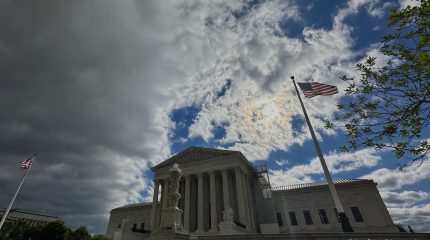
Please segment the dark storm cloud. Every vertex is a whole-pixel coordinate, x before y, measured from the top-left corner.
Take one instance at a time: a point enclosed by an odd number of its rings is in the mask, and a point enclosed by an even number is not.
[[[3,193],[0,197],[0,206],[6,206],[19,180],[19,161],[36,151],[39,155],[15,206],[59,216],[73,227],[83,224],[89,225],[94,233],[104,232],[108,211],[117,204],[140,199],[139,191],[143,191],[146,185],[144,178],[140,177],[148,161],[154,161],[168,153],[166,131],[160,118],[161,114],[160,108],[168,103],[162,97],[163,84],[168,84],[169,78],[160,78],[158,67],[161,44],[155,36],[148,34],[154,26],[147,23],[155,18],[158,11],[149,1],[137,6],[130,1],[112,2],[82,1],[1,1],[0,6],[0,158],[2,165],[0,172],[0,184]]]

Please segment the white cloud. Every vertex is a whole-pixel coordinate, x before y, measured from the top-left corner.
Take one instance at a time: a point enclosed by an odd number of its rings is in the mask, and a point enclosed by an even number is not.
[[[341,89],[345,89],[345,84],[337,78],[353,68],[353,53],[350,49],[352,45],[349,28],[340,21],[335,24],[331,30],[316,29],[307,27],[303,31],[304,40],[275,35],[280,29],[276,26],[287,19],[298,20],[297,7],[286,1],[278,7],[272,2],[265,2],[251,9],[249,14],[226,23],[216,20],[218,16],[205,16],[219,25],[210,26],[205,33],[209,37],[212,49],[216,49],[217,65],[210,70],[202,71],[198,78],[200,84],[206,80],[213,86],[212,90],[197,90],[196,85],[192,87],[194,93],[206,95],[201,98],[202,109],[189,130],[189,138],[200,136],[207,142],[214,137],[213,131],[216,126],[226,126],[226,135],[219,143],[224,144],[234,144],[230,149],[241,150],[249,160],[266,159],[272,150],[285,149],[295,143],[302,144],[309,136],[305,125],[298,131],[292,128],[293,117],[302,117],[302,112],[288,76],[295,74],[297,81],[313,80],[336,85]],[[324,130],[324,119],[330,118],[336,107],[340,95],[335,96],[305,100],[306,107],[312,118],[314,128],[327,134],[334,134],[333,130]],[[233,79],[230,90],[221,98],[216,98],[216,90],[225,79]],[[261,14],[266,13],[267,9],[271,10],[271,18],[260,18]],[[286,13],[277,9],[290,9]],[[182,104],[190,105],[190,101]],[[217,34],[222,30],[224,34]]]
[[[394,222],[399,223],[407,227],[409,225],[417,232],[430,232],[430,204],[422,204],[424,205],[419,205],[407,208],[405,207],[392,207],[388,209],[392,217]]]
[[[376,166],[381,159],[379,152],[372,149],[364,149],[350,153],[342,153],[332,152],[325,156],[325,159],[331,173],[335,176],[336,173],[346,172],[362,168],[367,168]],[[279,186],[292,184],[313,182],[321,179],[313,179],[312,174],[324,174],[318,157],[312,159],[309,163],[301,165],[296,165],[286,170],[274,170],[270,171],[270,178],[273,186]]]
[[[427,192],[419,191],[407,191],[397,192],[381,191],[380,193],[385,203],[388,207],[409,207],[416,204],[418,202],[428,199],[429,194]]]
[[[411,166],[402,170],[396,169],[381,168],[363,176],[360,178],[365,178],[374,179],[374,181],[378,183],[378,188],[384,190],[392,190],[399,189],[405,186],[414,184],[416,183],[430,178],[429,171],[430,173],[430,165],[428,156],[421,166],[417,167],[416,165]]]
[[[399,0],[399,6],[400,4],[399,10],[406,8],[408,6],[414,7],[416,6],[420,6],[421,2],[418,0]]]
[[[282,166],[281,167],[289,164],[289,161],[287,160],[276,160],[275,162],[278,166]]]

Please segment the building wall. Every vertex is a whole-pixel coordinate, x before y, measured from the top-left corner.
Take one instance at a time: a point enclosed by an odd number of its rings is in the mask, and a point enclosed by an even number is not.
[[[9,221],[23,221],[32,226],[40,225],[44,225],[50,222],[57,221],[58,219],[57,217],[41,214],[31,212],[22,210],[12,209],[9,213],[7,217],[8,222]],[[3,217],[4,211],[0,211],[0,218]]]
[[[426,233],[282,233],[280,234],[269,234],[265,235],[259,234],[235,235],[224,235],[190,236],[189,240],[248,240],[252,239],[259,240],[283,240],[287,239],[298,240],[430,240],[430,234]]]
[[[337,220],[332,199],[327,185],[278,191],[274,191],[273,194],[276,212],[281,215],[283,223],[279,230],[284,233],[303,232],[341,232],[341,227]],[[336,184],[336,187],[347,216],[355,232],[398,232],[382,200],[374,182],[370,180],[363,180],[358,182],[352,182],[341,184]],[[362,215],[362,222],[359,218],[358,221],[354,218],[351,207],[356,207]],[[313,224],[306,224],[303,211],[310,211]],[[324,209],[328,219],[328,223],[323,223],[319,213],[319,209]],[[292,225],[291,219],[288,212],[294,212],[297,219],[297,225]]]
[[[144,230],[149,230],[150,228],[149,224],[150,224],[151,209],[152,203],[144,203],[140,204],[130,205],[118,208],[113,209],[110,213],[110,217],[107,230],[106,236],[110,239],[134,239],[133,236],[140,237],[147,235],[149,236],[149,234],[144,234],[137,231]],[[134,231],[132,230],[135,223],[136,225],[136,230]],[[140,228],[142,223],[144,224],[144,229]]]

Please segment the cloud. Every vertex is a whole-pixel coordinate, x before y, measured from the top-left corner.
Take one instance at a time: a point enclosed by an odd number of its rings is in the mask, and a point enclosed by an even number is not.
[[[360,177],[372,179],[378,184],[378,188],[383,198],[394,221],[406,225],[412,226],[414,230],[422,232],[430,232],[430,208],[430,204],[421,204],[420,202],[427,200],[429,195],[427,192],[406,190],[406,188],[423,181],[429,179],[430,165],[427,158],[422,164],[421,166],[411,166],[402,170],[394,169],[382,168]],[[395,191],[400,189],[404,191]]]
[[[381,157],[378,152],[369,148],[354,152],[346,153],[338,153],[334,151],[325,156],[325,160],[333,176],[337,173],[347,172],[363,168],[368,168],[376,166],[381,161]],[[283,169],[270,171],[270,178],[273,186],[278,186],[313,182],[320,179],[314,179],[312,175],[317,174],[323,174],[323,172],[319,158],[315,157],[308,164],[296,165],[283,171]]]
[[[289,77],[294,74],[299,81],[317,80],[321,82],[337,85],[341,89],[345,89],[345,84],[337,78],[353,69],[355,54],[350,50],[353,43],[350,37],[350,28],[340,21],[335,22],[331,29],[327,30],[304,27],[303,38],[290,38],[277,27],[282,22],[299,19],[300,14],[292,4],[284,1],[279,7],[270,2],[264,2],[248,10],[248,14],[237,18],[221,16],[230,20],[224,22],[209,14],[211,22],[206,33],[209,37],[216,54],[218,64],[210,71],[202,71],[201,81],[210,81],[212,85],[220,80],[233,79],[232,87],[221,97],[216,97],[216,91],[209,92],[196,89],[192,91],[206,95],[199,103],[203,108],[189,129],[189,138],[201,137],[207,142],[214,138],[214,128],[221,126],[225,128],[226,134],[220,141],[221,146],[228,145],[230,149],[241,150],[249,160],[266,159],[272,150],[285,149],[295,143],[301,144],[310,137],[306,128],[302,127],[297,130],[292,128],[292,117],[302,117],[302,112]],[[325,119],[331,118],[340,96],[324,97],[324,101],[306,100],[306,107],[311,116],[315,128],[327,134],[334,134],[334,131],[328,131],[323,128]],[[271,18],[265,18],[259,16],[271,8]],[[290,9],[286,13],[277,9]],[[224,34],[217,34],[222,29]]]
[[[282,166],[290,164],[289,163],[289,161],[287,160],[276,160],[275,162],[277,165],[282,167]]]
[[[420,6],[421,2],[418,0],[400,0],[398,1],[400,5],[399,10],[406,8],[408,6],[414,7],[416,6]]]
[[[170,154],[168,134],[172,126],[168,119],[169,106],[173,106],[176,96],[166,97],[172,87],[183,74],[164,49],[176,41],[171,38],[167,22],[173,19],[157,19],[161,6],[154,2],[121,1],[121,3],[77,1],[71,2],[46,1],[40,3],[4,1],[0,10],[0,26],[3,33],[0,37],[0,109],[2,113],[0,120],[0,160],[2,164],[0,179],[3,193],[0,199],[0,206],[6,206],[19,180],[19,162],[36,151],[39,155],[16,202],[16,206],[61,217],[72,227],[87,225],[93,233],[101,233],[105,231],[109,209],[130,202],[140,202],[143,198],[141,194],[148,186],[148,180],[144,178],[143,172],[148,170],[148,164],[159,162]],[[185,53],[180,49],[170,54]]]
[[[414,166],[409,167],[402,170],[395,169],[381,168],[362,176],[361,178],[365,178],[374,179],[374,181],[378,183],[378,188],[385,190],[394,190],[399,189],[405,186],[411,185],[427,179],[430,177],[428,173],[430,170],[430,164],[427,158],[420,167]]]
[[[391,192],[387,192],[381,191],[381,195],[384,200],[385,204],[389,207],[408,207],[414,205],[418,202],[428,199],[429,194],[427,192],[419,191],[413,191]]]
[[[394,222],[403,224],[405,226],[409,225],[417,232],[430,232],[430,204],[423,204],[408,208],[402,207],[393,207],[388,209],[392,217]]]

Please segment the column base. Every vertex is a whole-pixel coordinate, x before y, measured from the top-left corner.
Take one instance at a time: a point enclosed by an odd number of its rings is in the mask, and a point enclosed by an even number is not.
[[[150,237],[151,240],[167,240],[171,239],[180,240],[189,240],[189,235],[187,232],[183,231],[163,230],[157,230],[152,233]]]
[[[208,232],[206,232],[202,229],[198,229],[192,233],[195,233],[193,234],[199,235],[203,235],[207,233]]]
[[[217,233],[220,231],[216,228],[212,229],[211,230],[210,228],[209,233]]]

